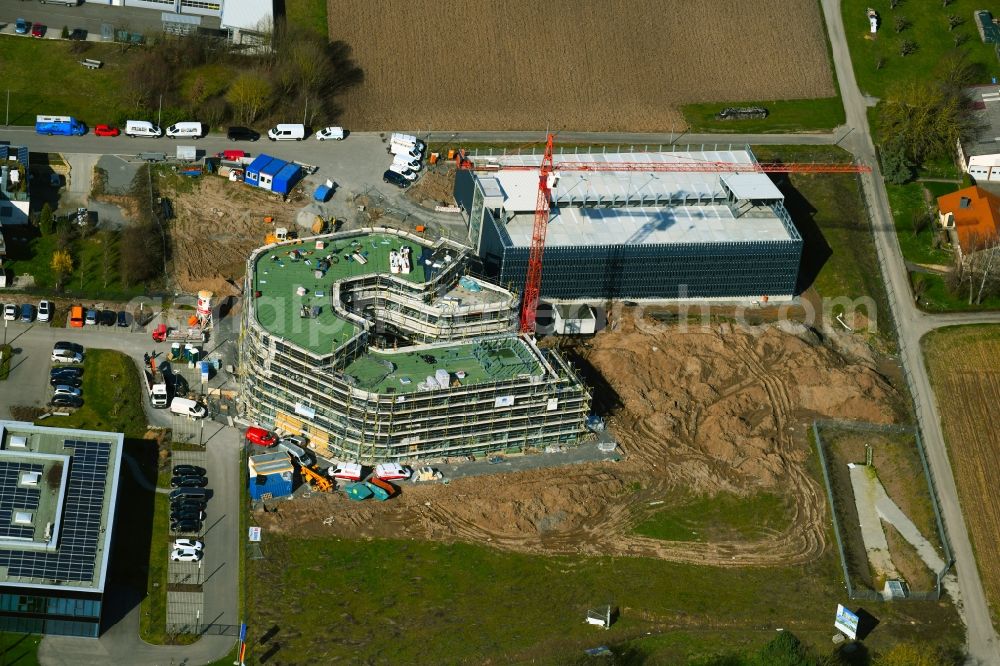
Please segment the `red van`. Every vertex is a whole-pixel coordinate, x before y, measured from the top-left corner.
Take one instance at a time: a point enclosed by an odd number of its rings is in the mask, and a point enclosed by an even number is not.
[[[272,433],[262,428],[256,427],[249,427],[246,432],[246,440],[254,444],[267,447],[274,446],[277,442],[277,437]]]

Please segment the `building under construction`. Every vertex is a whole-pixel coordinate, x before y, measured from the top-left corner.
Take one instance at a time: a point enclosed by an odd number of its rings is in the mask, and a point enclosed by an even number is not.
[[[583,432],[591,396],[573,369],[555,352],[538,348],[531,339],[516,335],[519,299],[511,292],[465,274],[470,249],[446,240],[430,241],[397,229],[372,228],[268,245],[249,256],[245,292],[251,295],[244,312],[240,340],[240,414],[249,421],[284,432],[305,435],[316,452],[328,457],[372,462],[543,448],[551,444],[574,444]]]
[[[741,149],[630,153],[570,153],[554,155],[554,170],[550,179],[551,204],[544,250],[541,296],[552,303],[593,302],[615,299],[656,301],[680,299],[729,300],[787,299],[795,294],[803,241],[784,206],[784,197],[767,175],[756,170],[756,158],[747,146]],[[469,241],[480,256],[488,275],[505,287],[520,291],[525,283],[539,190],[538,169],[541,155],[473,156],[477,168],[458,170],[454,197],[469,221]],[[727,165],[714,171],[711,164]]]

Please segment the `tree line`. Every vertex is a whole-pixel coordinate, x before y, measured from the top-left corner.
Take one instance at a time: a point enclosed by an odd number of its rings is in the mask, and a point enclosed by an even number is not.
[[[341,41],[329,43],[319,36],[290,29],[282,19],[262,31],[270,35],[260,44],[234,46],[223,39],[202,35],[179,36],[160,35],[132,57],[127,66],[122,94],[125,115],[155,117],[162,111],[164,122],[197,119],[213,127],[230,122],[249,125],[261,122],[298,122],[301,118],[305,124],[333,124],[343,111],[337,100],[345,91],[363,82],[364,72],[353,60],[351,46]]]

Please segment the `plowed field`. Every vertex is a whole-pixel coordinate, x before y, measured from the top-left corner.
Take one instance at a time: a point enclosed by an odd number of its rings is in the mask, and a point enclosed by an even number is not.
[[[554,0],[542,3],[525,0],[328,0],[329,39],[348,43],[365,75],[365,82],[345,96],[343,124],[354,129],[464,130],[473,129],[549,129],[661,131],[678,130],[686,126],[676,107],[685,103],[748,99],[798,99],[835,95],[819,3],[814,0],[697,0]]]
[[[996,480],[996,463],[1000,456],[1000,416],[996,407],[1000,399],[1000,326],[976,326],[943,329],[930,334],[924,339],[923,344],[945,438],[966,521],[976,554],[986,594],[993,611],[996,625],[996,609],[1000,607],[1000,569],[995,564],[1000,556],[1000,487]]]

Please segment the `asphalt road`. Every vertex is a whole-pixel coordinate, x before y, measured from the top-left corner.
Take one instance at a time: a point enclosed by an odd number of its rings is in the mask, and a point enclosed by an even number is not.
[[[916,405],[916,411],[944,520],[955,559],[961,599],[955,601],[967,625],[967,651],[973,663],[1000,664],[1000,650],[961,507],[940,424],[940,418],[920,347],[920,339],[928,330],[945,325],[975,323],[999,323],[1000,319],[996,314],[978,315],[927,315],[919,311],[912,298],[906,269],[896,236],[891,210],[877,160],[866,115],[867,103],[857,85],[845,36],[839,0],[823,0],[822,5],[832,45],[833,59],[845,107],[848,127],[853,128],[842,144],[860,160],[873,167],[871,174],[862,174],[864,193],[871,215],[877,251],[897,328],[901,355]]]

